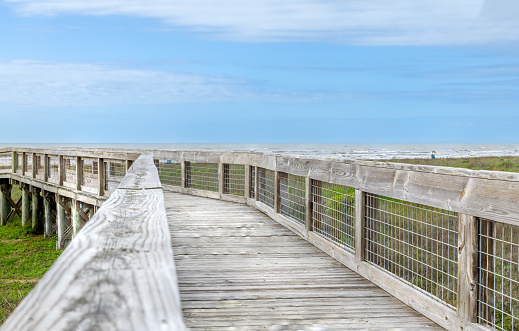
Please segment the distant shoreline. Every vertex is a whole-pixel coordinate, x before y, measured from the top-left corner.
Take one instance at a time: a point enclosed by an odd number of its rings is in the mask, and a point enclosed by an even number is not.
[[[456,157],[428,159],[423,158],[417,159],[395,159],[381,160],[386,162],[403,163],[409,164],[424,165],[443,166],[447,167],[464,168],[475,170],[506,171],[504,172],[519,172],[519,156],[496,156],[494,157]]]

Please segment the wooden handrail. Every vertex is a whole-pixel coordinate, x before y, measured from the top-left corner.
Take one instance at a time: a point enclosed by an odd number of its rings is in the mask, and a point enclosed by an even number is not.
[[[85,329],[108,330],[185,330],[183,322],[173,255],[164,204],[163,192],[153,160],[152,154],[143,154],[133,165],[119,187],[78,234],[36,286],[22,302],[2,326],[0,330],[70,330]]]

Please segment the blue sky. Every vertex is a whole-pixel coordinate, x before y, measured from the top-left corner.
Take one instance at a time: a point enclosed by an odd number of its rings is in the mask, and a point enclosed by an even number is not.
[[[31,0],[0,0],[0,112],[4,125],[0,133],[1,142],[98,143],[334,143],[519,142],[519,1],[515,0],[283,0],[134,0],[130,1],[66,0],[43,1]]]

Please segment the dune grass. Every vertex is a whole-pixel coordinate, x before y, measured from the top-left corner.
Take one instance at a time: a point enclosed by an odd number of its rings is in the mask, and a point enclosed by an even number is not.
[[[513,157],[510,156],[506,157],[487,157],[465,158],[447,158],[425,159],[400,159],[384,160],[390,162],[405,163],[409,164],[426,165],[440,166],[461,168],[465,168],[475,170],[506,171],[504,172],[519,172],[519,157]]]

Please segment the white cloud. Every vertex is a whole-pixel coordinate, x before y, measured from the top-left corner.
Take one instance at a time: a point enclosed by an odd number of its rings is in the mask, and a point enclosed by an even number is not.
[[[55,63],[19,60],[0,64],[0,104],[5,104],[35,106],[80,106],[126,104],[164,104],[188,102],[209,102],[229,100],[238,93],[241,81],[194,74],[120,68],[105,64]]]
[[[22,15],[52,15],[69,14],[92,15],[119,15],[157,18],[174,28],[182,28],[208,34],[215,38],[242,41],[323,41],[353,44],[384,45],[429,45],[472,44],[509,41],[519,39],[519,22],[514,15],[507,15],[519,8],[518,2],[513,0],[485,0],[489,3],[498,2],[500,6],[485,4],[483,0],[282,0],[127,0],[4,0]]]

